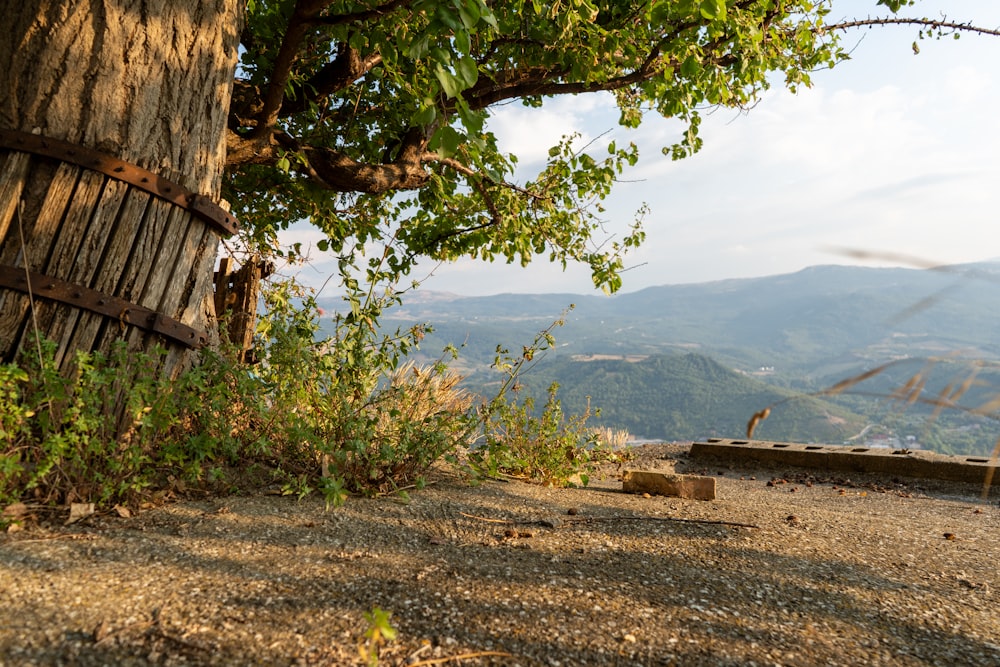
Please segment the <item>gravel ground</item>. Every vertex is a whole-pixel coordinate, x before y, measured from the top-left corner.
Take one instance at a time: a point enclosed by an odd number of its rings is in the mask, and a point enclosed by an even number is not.
[[[398,636],[374,645],[379,665],[1000,665],[1000,610],[997,605],[1000,506],[979,500],[977,488],[879,478],[836,479],[801,471],[714,467],[689,461],[682,447],[644,447],[629,467],[717,474],[718,499],[710,502],[622,494],[617,470],[609,468],[585,489],[554,489],[512,481],[472,485],[448,470],[435,471],[432,484],[408,499],[352,499],[342,508],[326,511],[321,501],[264,495],[179,502],[128,518],[93,517],[63,529],[35,526],[0,538],[0,665],[354,665],[370,645],[364,614],[376,607],[389,612]]]

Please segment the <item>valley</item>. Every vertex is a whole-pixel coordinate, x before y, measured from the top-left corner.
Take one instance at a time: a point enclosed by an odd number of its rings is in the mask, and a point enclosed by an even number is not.
[[[447,344],[460,351],[452,365],[470,389],[488,396],[501,379],[490,367],[500,349],[518,355],[538,333],[562,317],[566,323],[554,330],[555,346],[538,354],[520,381],[524,391],[540,398],[554,381],[566,412],[583,412],[588,404],[601,410],[592,423],[626,429],[638,438],[669,441],[716,437],[745,437],[747,422],[755,412],[771,405],[771,415],[756,428],[755,437],[801,442],[866,442],[873,446],[924,447],[945,453],[982,454],[991,452],[1000,435],[997,418],[1000,405],[1000,309],[996,308],[1000,263],[952,266],[933,271],[821,266],[782,276],[658,287],[610,297],[561,294],[502,294],[484,298],[415,291],[381,322],[387,332],[425,321],[435,328],[421,343],[418,361],[437,360]]]

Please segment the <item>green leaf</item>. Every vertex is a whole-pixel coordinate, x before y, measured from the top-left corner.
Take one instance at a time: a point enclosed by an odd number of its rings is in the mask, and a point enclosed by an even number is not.
[[[695,55],[691,55],[681,64],[681,74],[686,77],[690,78],[696,76],[701,68],[701,64]]]
[[[454,41],[456,50],[460,53],[467,56],[471,50],[471,41],[470,32],[463,30],[455,32]]]
[[[456,68],[458,78],[462,83],[464,88],[471,88],[476,82],[478,78],[478,67],[476,61],[469,56],[465,56],[458,61]]]
[[[464,127],[469,134],[475,136],[479,135],[483,131],[483,127],[485,120],[485,116],[483,112],[471,110],[467,103],[460,99],[456,103],[457,111]]]
[[[470,0],[459,5],[458,9],[461,20],[467,29],[471,30],[478,23],[480,16],[480,7],[477,0]]]
[[[727,10],[725,0],[703,0],[700,5],[700,13],[704,18],[712,20],[720,20],[724,18]]]
[[[439,64],[435,66],[434,72],[440,84],[443,91],[447,97],[452,98],[457,97],[463,88],[460,82],[451,72]]]
[[[499,30],[499,25],[496,17],[492,10],[484,4],[481,4],[480,9],[480,18],[495,30]]]
[[[460,132],[449,126],[443,126],[437,130],[429,143],[429,148],[436,150],[442,157],[446,158],[454,156],[465,137]]]
[[[429,126],[437,119],[437,110],[431,101],[426,101],[424,106],[411,118],[411,123],[416,126]]]

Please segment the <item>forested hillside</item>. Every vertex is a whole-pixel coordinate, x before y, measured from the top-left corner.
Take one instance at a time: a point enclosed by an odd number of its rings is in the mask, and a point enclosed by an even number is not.
[[[858,433],[865,425],[865,419],[840,407],[814,398],[798,397],[790,390],[779,388],[737,373],[702,355],[690,354],[659,355],[640,361],[613,359],[578,360],[571,357],[562,357],[539,365],[523,378],[525,391],[541,397],[550,383],[558,381],[560,397],[566,410],[577,413],[584,411],[588,404],[601,411],[593,423],[628,429],[633,435],[646,439],[681,440],[711,437],[743,437],[750,416],[765,407],[783,400],[788,401],[757,429],[759,437],[781,440],[839,442]],[[481,383],[484,373],[469,377],[470,385],[480,391],[489,392],[489,383]]]
[[[573,304],[563,326],[555,328],[556,346],[523,382],[540,397],[550,382],[559,381],[566,408],[583,410],[588,395],[602,410],[601,421],[643,437],[671,440],[710,436],[741,436],[752,413],[772,403],[787,399],[755,433],[761,438],[840,442],[862,430],[947,452],[987,453],[1000,437],[997,421],[977,410],[1000,392],[1000,375],[990,365],[1000,360],[1000,309],[995,306],[1000,288],[1000,263],[943,267],[935,271],[826,266],[771,277],[658,287],[612,297],[559,294],[504,294],[487,297],[463,297],[439,293],[412,293],[404,306],[383,319],[383,326],[392,329],[429,321],[436,329],[422,343],[418,359],[434,360],[449,343],[460,349],[454,368],[466,375],[471,388],[488,389],[489,367],[499,346],[517,352]],[[956,390],[974,372],[957,409],[940,410],[923,400],[885,400],[921,372],[925,399]],[[887,364],[892,365],[840,395],[821,402],[808,396]],[[927,358],[946,360],[928,369]],[[335,310],[335,299],[321,305]],[[601,357],[631,358],[631,363]]]
[[[814,389],[893,358],[957,353],[981,359],[1000,359],[1000,308],[996,307],[1000,284],[1000,263],[953,266],[935,271],[834,266],[813,267],[796,273],[760,278],[657,287],[611,297],[562,294],[503,294],[486,297],[467,297],[418,291],[408,296],[406,304],[383,321],[388,328],[429,321],[436,329],[421,348],[432,357],[446,344],[463,345],[462,362],[467,369],[490,363],[497,344],[517,350],[573,303],[565,325],[556,331],[559,354],[651,354],[695,350],[736,369],[752,372],[763,366],[775,368],[768,382]],[[336,299],[320,305],[335,310]]]

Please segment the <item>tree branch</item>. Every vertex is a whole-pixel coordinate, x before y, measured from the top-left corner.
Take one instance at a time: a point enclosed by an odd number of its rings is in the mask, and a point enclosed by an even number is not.
[[[971,22],[963,23],[949,21],[945,19],[937,20],[922,18],[906,18],[884,17],[882,18],[872,18],[842,22],[822,27],[820,31],[845,30],[862,27],[893,25],[912,25],[926,27],[935,30],[947,30],[955,32],[970,32],[976,34],[996,36],[1000,36],[1000,29],[991,29],[973,25]]]
[[[323,147],[303,146],[298,140],[283,132],[272,128],[262,135],[252,132],[245,135],[230,129],[227,134],[227,168],[256,164],[275,165],[283,152],[295,152],[305,160],[305,166],[292,164],[292,168],[307,175],[325,189],[340,192],[358,192],[376,194],[397,190],[409,190],[422,188],[430,178],[422,163],[428,138],[423,128],[413,128],[404,135],[396,160],[385,164],[361,162],[338,150]]]
[[[441,158],[435,153],[427,153],[424,157],[424,162],[436,162],[446,166],[468,177],[488,180],[492,184],[510,189],[533,199],[543,201],[552,199],[539,194],[507,181],[495,181],[484,176],[458,161],[451,158]]]
[[[299,113],[308,109],[309,102],[316,102],[338,91],[348,87],[382,62],[381,54],[375,53],[362,58],[358,51],[346,44],[339,45],[337,57],[319,70],[304,84],[298,87],[298,93],[293,100],[284,100],[280,109],[280,116],[284,117],[291,114]]]
[[[656,75],[669,65],[676,64],[663,62],[662,55],[664,45],[678,38],[685,32],[699,28],[703,23],[699,21],[689,21],[674,25],[670,31],[664,34],[652,45],[642,62],[635,69],[604,81],[591,83],[562,81],[557,80],[568,72],[568,68],[552,69],[536,69],[527,76],[512,76],[526,74],[524,70],[505,71],[491,79],[481,78],[477,85],[462,94],[473,109],[482,109],[503,100],[528,96],[549,96],[619,90],[642,82]],[[710,49],[727,41],[723,38],[718,38],[705,46]],[[733,8],[742,8],[756,0],[741,0]],[[722,56],[715,61],[721,65],[732,60],[729,56]],[[765,20],[771,21],[775,13],[770,13]]]
[[[284,92],[304,37],[312,27],[312,20],[328,5],[334,0],[298,0],[290,18],[270,74],[268,86],[263,96],[261,109],[256,115],[255,127],[251,132],[252,137],[257,138],[265,136],[276,124],[284,98]]]
[[[564,71],[542,70],[535,72],[513,72],[522,76],[510,76],[511,72],[505,72],[504,81],[482,79],[474,86],[462,94],[472,109],[482,109],[507,99],[535,96],[550,96],[608,91],[613,91],[633,85],[649,78],[654,72],[638,69],[624,75],[600,82],[575,82],[558,80]]]
[[[328,26],[337,25],[341,25],[358,22],[362,22],[382,17],[391,13],[397,9],[411,4],[413,0],[390,0],[390,1],[369,9],[351,13],[328,16],[316,16],[309,20],[313,25],[324,25]]]

